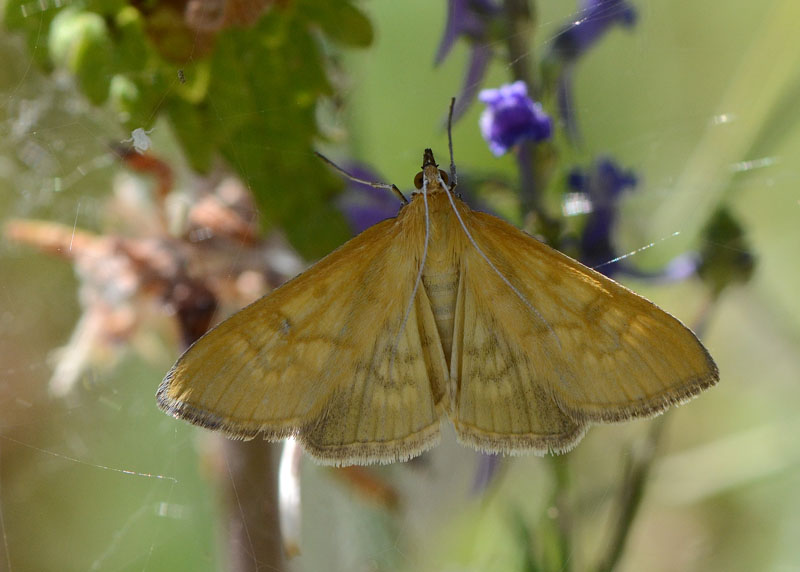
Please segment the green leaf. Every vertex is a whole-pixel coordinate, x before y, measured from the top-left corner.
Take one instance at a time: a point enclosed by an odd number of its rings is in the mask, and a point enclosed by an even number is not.
[[[319,26],[331,40],[347,46],[358,47],[367,47],[373,42],[373,32],[371,24],[366,15],[348,2],[335,2],[311,0],[305,3],[299,3],[298,10],[302,10],[309,20]]]
[[[219,36],[212,60],[207,113],[208,130],[219,138],[220,151],[251,189],[260,208],[262,220],[267,226],[278,225],[284,229],[295,247],[307,257],[317,257],[335,248],[349,235],[344,219],[331,205],[330,201],[340,186],[311,153],[316,132],[316,99],[330,91],[320,51],[306,23],[293,11],[272,10],[254,28],[246,30],[230,30]]]
[[[192,168],[204,172],[221,156],[252,190],[265,227],[280,226],[303,256],[315,258],[333,249],[349,236],[347,225],[332,203],[342,184],[311,153],[317,134],[316,109],[319,99],[332,91],[326,74],[327,62],[319,37],[321,31],[337,42],[358,46],[369,45],[373,33],[368,19],[348,1],[303,0],[271,6],[251,27],[234,26],[200,37],[186,26],[182,10],[165,3],[127,4],[121,0],[87,0],[63,8],[28,14],[26,0],[9,0],[6,9],[8,24],[23,29],[34,47],[45,36],[52,62],[72,72],[90,101],[100,104],[109,97],[126,129],[148,128],[165,112]],[[50,66],[46,52],[39,61]],[[178,81],[178,70],[183,71],[183,81]]]
[[[103,17],[95,13],[69,8],[60,12],[52,21],[49,35],[48,44],[51,59],[58,65],[66,68],[76,76],[82,89],[90,100],[96,104],[102,103],[108,97],[109,79],[112,68],[113,49],[107,25]]]
[[[33,4],[28,0],[8,0],[5,6],[4,23],[9,29],[22,31],[25,35],[29,50],[36,63],[45,69],[50,69],[51,67],[47,46],[41,39],[46,38],[53,18],[62,10],[42,10],[37,8],[39,3]]]
[[[727,207],[723,206],[718,209],[707,223],[703,231],[703,246],[700,252],[700,264],[698,268],[698,273],[702,280],[711,290],[714,296],[718,296],[727,286],[738,283],[746,283],[752,277],[756,263],[756,259],[745,233],[743,226]]]
[[[220,135],[217,129],[218,123],[209,121],[203,107],[199,108],[182,99],[176,98],[170,98],[165,105],[165,110],[169,118],[176,136],[180,142],[191,167],[196,171],[205,172],[210,169],[213,157],[218,148]]]
[[[145,24],[139,11],[132,7],[128,6],[119,11],[114,18],[116,43],[115,48],[118,70],[128,75],[145,70],[158,64],[155,53],[151,47],[144,29]]]
[[[97,13],[106,16],[113,16],[128,6],[128,2],[125,0],[85,0],[85,4],[82,4],[85,10]]]

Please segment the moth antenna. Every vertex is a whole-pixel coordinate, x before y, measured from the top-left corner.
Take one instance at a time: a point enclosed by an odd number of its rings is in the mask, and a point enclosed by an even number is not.
[[[399,338],[406,326],[421,282],[426,261],[430,234],[430,222],[429,209],[427,197],[427,181],[421,190],[424,205],[425,219],[425,238],[422,259],[412,292],[405,313],[394,342],[393,349],[390,360],[389,372],[392,372],[394,359],[399,342]]]
[[[451,183],[450,190],[453,191],[457,185],[457,175],[454,160],[453,145],[452,130],[452,126],[455,102],[456,102],[456,98],[452,96],[449,109],[447,128],[450,159],[450,179]]]
[[[517,296],[545,325],[555,339],[560,349],[563,349],[557,334],[547,320],[541,314],[527,299],[499,270],[491,261],[476,242],[466,226],[455,204],[451,193],[447,193],[450,204],[460,224],[468,239],[472,245],[495,273]]]
[[[367,185],[374,188],[385,189],[391,190],[400,200],[405,205],[409,204],[407,199],[396,185],[369,181],[356,177],[339,166],[322,154],[317,151],[313,151],[317,156],[344,176],[353,181],[358,183]]]
[[[546,326],[555,339],[560,349],[562,349],[560,340],[550,324],[532,304],[527,299],[497,268],[478,245],[467,228],[455,204],[451,193],[447,193],[448,199],[453,210],[461,226],[470,242],[480,255],[497,275],[518,297]],[[454,109],[456,98],[452,96],[449,109],[447,129],[448,135],[448,142],[450,157],[450,176],[451,184],[450,188],[451,192],[457,187],[457,174],[454,159],[452,131],[452,124]],[[426,228],[426,250],[427,248],[427,226]],[[426,202],[426,218],[427,216],[427,200]]]

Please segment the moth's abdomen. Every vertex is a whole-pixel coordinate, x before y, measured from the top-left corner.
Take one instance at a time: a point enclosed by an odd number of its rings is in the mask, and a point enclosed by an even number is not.
[[[423,276],[423,285],[430,301],[446,359],[449,366],[452,346],[454,318],[459,276],[458,272],[434,273],[425,272]]]
[[[460,253],[465,249],[464,232],[454,212],[447,192],[439,191],[428,196],[430,219],[427,255],[424,264],[422,282],[431,305],[446,361],[450,366],[454,329],[455,315],[460,276]],[[456,197],[454,203],[464,217],[469,213],[469,208]],[[424,213],[420,216],[418,224],[424,228]]]

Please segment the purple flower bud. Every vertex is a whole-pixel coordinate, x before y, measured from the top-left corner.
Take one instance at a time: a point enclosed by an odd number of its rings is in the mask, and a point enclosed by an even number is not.
[[[489,23],[494,16],[500,12],[500,7],[491,0],[448,0],[448,16],[444,35],[441,41],[435,57],[435,65],[441,63],[447,55],[458,38],[462,36],[476,42],[485,42]]]
[[[610,276],[619,270],[619,262],[610,262],[618,256],[612,244],[612,232],[617,219],[619,200],[624,190],[635,187],[637,180],[633,173],[624,171],[612,160],[604,158],[597,161],[592,170],[588,173],[578,170],[573,171],[568,178],[568,184],[572,189],[587,194],[591,204],[591,212],[588,216],[580,241],[581,262],[591,267],[596,267],[601,272]]]
[[[487,104],[487,107],[481,115],[479,123],[483,137],[488,143],[491,151],[497,156],[505,154],[510,148],[524,140],[538,142],[550,137],[552,133],[552,123],[550,118],[542,109],[541,105],[528,97],[526,84],[520,80],[512,84],[504,85],[497,89],[482,90],[479,95],[479,100]]]
[[[580,261],[608,276],[621,274],[661,283],[679,282],[694,274],[697,270],[698,258],[695,253],[686,253],[675,258],[659,271],[643,271],[630,264],[625,260],[617,260],[620,255],[613,245],[612,234],[618,218],[620,200],[625,190],[634,188],[637,184],[637,178],[633,172],[623,170],[612,159],[604,158],[598,160],[590,171],[574,170],[567,178],[568,186],[586,196],[592,206],[580,239]]]
[[[584,0],[580,9],[573,22],[567,26],[557,35],[551,50],[564,61],[573,61],[577,59],[595,44],[613,25],[618,24],[627,27],[633,26],[636,20],[636,12],[632,5],[625,0]]]
[[[449,53],[456,41],[462,37],[469,41],[470,47],[469,63],[463,85],[457,98],[453,116],[454,121],[459,119],[474,100],[493,55],[492,45],[489,32],[493,22],[502,12],[501,6],[494,0],[448,0],[448,16],[444,34],[440,42],[435,58],[435,65],[440,64]]]
[[[478,495],[486,491],[501,467],[503,460],[503,456],[496,454],[491,454],[481,453],[478,458],[478,467],[473,482],[472,489],[472,493]]]
[[[391,192],[352,181],[348,181],[347,189],[337,198],[337,207],[344,215],[354,235],[361,232],[383,220],[396,216],[401,205],[397,198]],[[354,176],[363,180],[372,181],[381,181],[380,177],[372,170],[360,164],[345,165],[345,170]]]

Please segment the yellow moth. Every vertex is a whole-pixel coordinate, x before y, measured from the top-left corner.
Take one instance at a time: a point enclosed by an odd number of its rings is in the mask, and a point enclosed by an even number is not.
[[[294,435],[312,457],[323,463],[341,465],[407,460],[432,447],[439,439],[441,419],[449,418],[460,441],[482,451],[505,454],[563,452],[576,445],[590,424],[656,415],[672,404],[682,403],[718,381],[718,370],[709,354],[688,327],[650,302],[492,215],[472,210],[456,196],[430,150],[425,150],[422,168],[415,181],[419,190],[396,216],[371,227],[286,284],[221,323],[190,347],[167,374],[157,393],[158,404],[166,413],[243,440],[260,436],[273,441]]]

